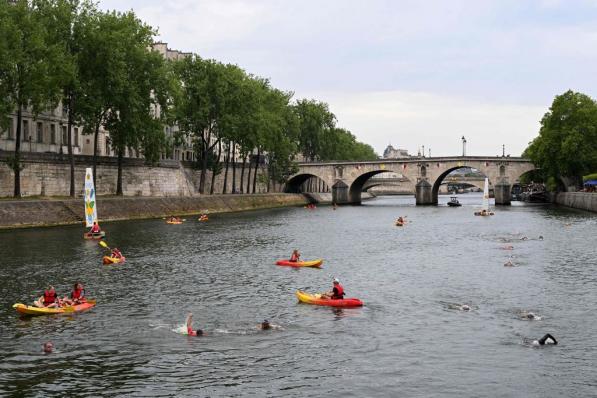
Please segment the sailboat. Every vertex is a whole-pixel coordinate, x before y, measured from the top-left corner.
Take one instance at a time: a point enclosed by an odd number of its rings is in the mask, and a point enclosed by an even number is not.
[[[94,186],[92,168],[86,168],[85,183],[84,187],[85,191],[84,199],[85,209],[85,224],[87,228],[91,228],[98,222],[97,211],[96,192]],[[83,234],[84,239],[102,239],[105,235],[104,231],[93,233],[88,231]]]
[[[481,211],[475,212],[474,215],[477,216],[490,216],[495,214],[489,210],[489,185],[488,178],[485,178],[484,185],[483,198],[482,207]]]

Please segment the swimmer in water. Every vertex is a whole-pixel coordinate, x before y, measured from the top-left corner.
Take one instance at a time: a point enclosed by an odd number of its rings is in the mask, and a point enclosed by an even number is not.
[[[193,317],[192,313],[189,313],[186,319],[187,334],[190,336],[202,336],[204,335],[203,331],[199,329],[195,330],[193,330],[192,325],[192,317]]]
[[[521,311],[520,315],[522,319],[527,320],[541,320],[542,318],[532,312]]]
[[[262,330],[269,330],[271,329],[271,325],[269,321],[267,319],[263,321],[260,326]]]
[[[543,240],[544,239],[543,236],[539,236],[538,239],[539,240]]]
[[[53,352],[53,343],[51,342],[47,342],[43,344],[43,351],[48,354]]]
[[[523,241],[529,240],[528,239],[528,237],[524,236],[519,239]]]
[[[512,250],[515,248],[511,245],[509,245],[501,247],[501,249],[506,250]]]
[[[469,305],[465,304],[463,304],[460,308],[461,311],[470,311],[471,309],[471,307]]]
[[[504,262],[504,266],[507,267],[513,267],[514,265],[511,260],[510,258],[505,264]]]
[[[557,341],[552,335],[548,333],[540,339],[538,340],[533,340],[532,343],[533,346],[554,345],[558,345]]]

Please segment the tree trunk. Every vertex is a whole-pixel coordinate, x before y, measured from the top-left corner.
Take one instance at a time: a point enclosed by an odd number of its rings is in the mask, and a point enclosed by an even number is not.
[[[251,164],[251,159],[249,156],[249,161],[248,165],[247,174],[246,186],[245,193],[249,194],[251,191],[250,186],[251,188],[251,173],[252,169]]]
[[[74,159],[72,143],[72,132],[73,118],[73,114],[72,110],[74,101],[72,94],[73,93],[69,93],[68,102],[68,119],[67,123],[68,137],[68,152],[70,167],[70,196],[75,198],[75,180],[74,163]]]
[[[21,198],[20,181],[20,148],[21,144],[22,124],[22,108],[19,104],[17,112],[17,127],[15,141],[15,151],[13,168],[14,174],[14,198]]]
[[[235,153],[236,155],[235,147],[235,143],[233,140],[232,145],[232,176],[233,174],[232,181],[232,193],[236,193],[236,170]]]
[[[94,187],[97,193],[97,184],[96,175],[97,175],[96,171],[97,163],[98,141],[99,132],[100,124],[101,123],[97,122],[95,127],[94,138],[94,142],[93,163],[93,173]]]
[[[218,153],[216,161],[212,169],[212,174],[210,190],[210,195],[214,195],[214,188],[216,176],[216,172],[219,167],[220,160],[221,154],[221,140],[219,140],[218,145]]]
[[[118,165],[117,180],[117,184],[116,195],[123,196],[122,177],[122,173],[123,153],[124,152],[123,148],[119,148],[118,151]]]
[[[228,173],[229,171],[230,155],[230,146],[231,142],[229,141],[228,140],[227,148],[227,152],[225,158],[225,171],[223,185],[222,193],[225,194],[227,193]]]
[[[239,191],[240,193],[244,193],[244,188],[243,190],[244,184],[245,165],[246,161],[247,155],[244,155],[242,159],[242,163],[240,181],[240,186]]]
[[[207,155],[208,151],[208,147],[204,139],[202,137],[202,164],[200,177],[199,192],[200,194],[204,194],[205,186],[206,174],[208,162]]]
[[[260,147],[258,147],[257,156],[255,164],[255,168],[253,180],[253,194],[257,193],[256,192],[256,186],[258,170],[260,157],[261,151]]]

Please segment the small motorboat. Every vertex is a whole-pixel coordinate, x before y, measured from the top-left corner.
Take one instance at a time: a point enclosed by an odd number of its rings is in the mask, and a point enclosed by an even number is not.
[[[454,197],[451,197],[449,202],[446,204],[451,207],[458,207],[462,206],[460,202],[458,200],[456,196],[452,196]]]

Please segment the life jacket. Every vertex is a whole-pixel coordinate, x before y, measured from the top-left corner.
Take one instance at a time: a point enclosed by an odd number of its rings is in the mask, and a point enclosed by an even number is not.
[[[334,299],[343,299],[344,295],[344,290],[342,286],[343,285],[338,284],[336,285],[334,285],[334,287],[336,290],[336,291],[333,296]]]
[[[99,233],[101,231],[100,228],[98,224],[94,224],[91,229],[91,233]]]
[[[112,253],[112,257],[117,258],[122,258],[122,253],[117,249],[113,249]]]
[[[293,262],[298,262],[300,255],[297,255],[293,253],[291,256],[290,260],[288,261]]]
[[[80,299],[84,298],[85,294],[85,290],[84,289],[80,289],[78,290],[73,290],[71,293],[71,299],[76,299],[80,300]]]
[[[46,290],[44,292],[44,305],[47,306],[54,303],[56,301],[57,295],[55,291],[52,294],[50,291]]]

